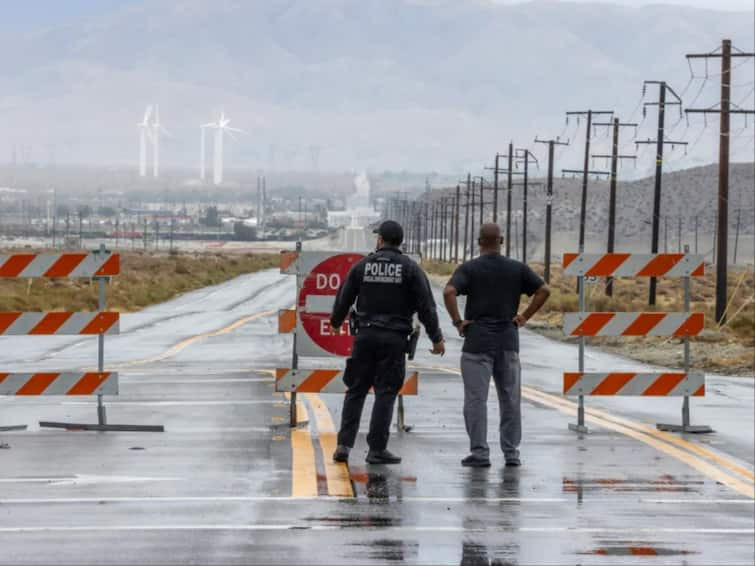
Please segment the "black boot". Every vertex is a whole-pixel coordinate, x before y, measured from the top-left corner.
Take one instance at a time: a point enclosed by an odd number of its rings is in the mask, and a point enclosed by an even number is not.
[[[333,460],[336,462],[344,463],[348,462],[349,455],[350,451],[350,447],[343,445],[338,445],[333,455]]]
[[[395,455],[386,449],[380,450],[378,451],[370,449],[366,458],[366,462],[370,464],[397,464],[401,463],[401,457]]]

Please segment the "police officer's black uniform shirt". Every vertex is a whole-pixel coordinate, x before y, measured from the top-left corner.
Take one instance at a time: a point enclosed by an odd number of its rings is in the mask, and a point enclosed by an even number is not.
[[[346,318],[349,308],[356,302],[356,309],[360,316],[360,325],[366,325],[403,332],[408,336],[412,331],[412,318],[415,311],[433,343],[440,342],[443,338],[440,330],[435,304],[427,278],[424,272],[414,261],[402,254],[398,248],[384,247],[362,259],[353,266],[337,295],[330,322],[335,327],[340,326]]]
[[[465,330],[464,352],[473,353],[493,353],[501,348],[508,351],[519,351],[518,330],[512,319],[518,314],[521,294],[532,296],[545,282],[525,264],[496,253],[488,253],[466,262],[457,268],[449,282],[457,291],[459,295],[467,295],[464,319],[472,322]]]

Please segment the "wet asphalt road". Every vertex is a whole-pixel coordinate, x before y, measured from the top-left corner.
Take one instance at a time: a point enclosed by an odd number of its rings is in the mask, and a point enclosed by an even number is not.
[[[400,467],[366,466],[364,435],[360,435],[349,469],[329,463],[340,411],[340,396],[300,395],[299,412],[306,423],[293,432],[287,427],[288,403],[275,392],[271,368],[286,364],[291,338],[276,335],[275,310],[293,304],[293,279],[268,271],[192,294],[124,319],[122,336],[107,340],[107,359],[121,372],[121,396],[107,399],[110,423],[165,424],[166,433],[96,433],[37,429],[37,420],[95,421],[92,399],[0,399],[0,424],[27,423],[31,430],[0,435],[0,516],[0,564],[90,563],[95,564],[373,563],[484,564],[752,564],[755,557],[753,506],[753,381],[715,378],[706,399],[693,402],[693,418],[714,426],[716,435],[673,440],[653,432],[653,422],[679,419],[679,400],[588,399],[590,434],[579,438],[567,429],[575,407],[557,394],[561,370],[576,365],[575,348],[523,332],[522,354],[525,374],[523,468],[505,468],[496,444],[496,401],[492,391],[489,416],[493,466],[486,470],[469,470],[458,465],[468,446],[461,413],[461,381],[455,373],[460,341],[449,337],[449,354],[441,360],[421,352],[416,363],[421,369],[420,396],[406,399],[407,420],[415,429],[392,436],[391,447],[405,458]],[[3,339],[2,366],[21,369],[85,367],[96,359],[93,339]],[[636,367],[612,356],[589,351],[588,368]]]

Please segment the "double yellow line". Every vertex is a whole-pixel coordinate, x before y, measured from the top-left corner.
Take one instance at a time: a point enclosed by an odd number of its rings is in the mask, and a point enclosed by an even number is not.
[[[316,449],[319,448],[323,464],[327,495],[335,497],[354,497],[354,492],[347,464],[333,462],[332,456],[337,444],[337,435],[334,422],[329,410],[317,393],[302,394],[310,408],[297,398],[297,422],[308,421],[306,427],[293,430],[291,434],[292,466],[291,491],[292,497],[315,497],[319,495]],[[313,422],[317,430],[312,428]],[[310,418],[306,419],[309,412]]]
[[[755,475],[752,470],[738,463],[731,458],[668,433],[660,431],[651,426],[618,416],[596,408],[587,408],[585,412],[585,421],[622,434],[648,445],[692,467],[711,479],[727,486],[742,495],[755,499]],[[576,415],[578,404],[570,400],[526,385],[522,387],[522,396],[526,399],[570,415]],[[429,369],[459,375],[459,371],[451,368],[436,366],[426,366],[419,369]]]

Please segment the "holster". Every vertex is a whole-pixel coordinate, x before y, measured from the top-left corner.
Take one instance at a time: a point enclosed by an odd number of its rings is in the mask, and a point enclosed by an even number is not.
[[[345,368],[343,374],[343,381],[347,388],[352,388],[355,384],[356,380],[356,376],[354,374],[353,362],[351,357],[347,358]]]
[[[359,326],[359,315],[357,310],[352,306],[349,311],[349,319],[348,317],[349,331],[351,336],[355,336],[358,334]]]
[[[413,360],[415,355],[417,346],[421,331],[419,326],[415,326],[413,332],[409,336],[407,340],[407,346],[406,353],[409,360]]]

